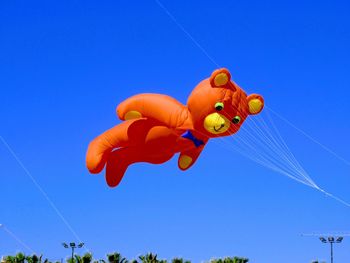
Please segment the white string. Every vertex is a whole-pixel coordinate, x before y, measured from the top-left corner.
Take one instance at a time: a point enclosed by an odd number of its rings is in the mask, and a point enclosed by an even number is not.
[[[249,142],[248,143],[246,139],[242,139],[241,135],[236,135],[236,140],[239,144],[243,144],[243,147],[240,147],[240,153],[252,160],[260,164],[292,179],[309,186],[313,187],[313,184],[303,178],[300,178],[291,167],[286,166],[286,163],[277,158],[274,158],[274,156],[269,156],[267,152],[264,152],[262,147],[259,148],[257,144],[253,142]],[[237,144],[238,147],[233,147],[234,150],[239,147]]]
[[[280,147],[280,151],[282,151],[286,156],[283,158],[287,158],[290,163],[291,161],[291,164],[296,166],[300,172],[305,172],[298,162],[294,157],[287,145],[285,143],[283,139],[280,135],[278,131],[273,123],[272,119],[270,119],[270,128],[271,126],[275,129],[274,130],[278,136],[277,137],[272,135],[272,132],[269,131],[269,125],[267,125],[263,118],[261,118],[258,114],[258,116],[251,118],[252,122],[256,125],[254,126],[260,130],[261,130],[259,126],[256,124],[255,117],[259,120],[262,125],[263,131],[266,131],[267,135],[266,137],[271,139],[273,144],[276,145],[277,148]]]
[[[287,172],[276,165],[270,162],[263,157],[260,156],[258,157],[255,156],[250,153],[245,152],[245,151],[240,148],[230,146],[232,147],[229,147],[230,150],[235,151],[239,153],[249,159],[265,167],[290,178],[291,179],[308,186],[313,187],[313,186],[309,184],[309,183],[299,179],[288,172]]]
[[[293,177],[293,179],[300,178],[298,179],[313,187],[317,186],[306,173],[305,170],[298,168],[302,166],[296,164],[297,161],[290,160],[289,156],[293,155],[290,151],[283,147],[282,143],[278,141],[278,137],[273,135],[269,127],[273,125],[267,125],[264,121],[265,127],[260,127],[260,122],[255,121],[254,118],[249,118],[239,132],[232,137],[232,142],[236,141],[243,144],[249,148],[249,152],[246,153],[245,156],[251,156],[252,154],[256,156],[253,160],[263,162],[270,167],[272,165],[279,168],[282,171],[284,171],[284,175],[288,174],[289,177]],[[253,122],[254,127],[249,124]],[[241,154],[243,150],[241,146]],[[264,120],[261,118],[262,122]]]
[[[155,1],[171,19],[190,39],[207,57],[210,61],[218,67],[220,68],[220,66],[207,52],[198,42],[180,23],[177,20],[169,11],[159,0],[155,0]]]
[[[245,139],[240,138],[236,138],[236,142],[243,144],[243,147],[241,147],[241,152],[245,151],[246,152],[245,156],[255,155],[255,158],[261,162],[265,163],[266,168],[271,166],[280,168],[279,169],[279,171],[283,171],[282,175],[283,174],[294,179],[298,179],[298,181],[305,181],[299,179],[298,176],[293,175],[294,171],[288,167],[285,166],[285,163],[281,162],[276,158],[273,157],[266,152],[264,152],[260,149],[258,148],[259,146],[253,142],[249,142]],[[237,137],[239,137],[238,134]],[[251,159],[254,160],[254,158]]]
[[[267,146],[269,142],[270,141],[264,141],[262,136],[264,136],[258,134],[259,138],[258,140],[254,135],[250,134],[248,130],[246,128],[242,127],[242,131],[237,137],[238,141],[242,141],[243,143],[247,144],[246,141],[250,139],[250,147],[256,151],[261,147],[260,154],[262,155],[266,155],[268,160],[269,159],[272,163],[273,162],[281,163],[279,164],[285,166],[286,169],[290,169],[290,166],[294,168],[290,161],[286,158],[284,153],[279,150],[275,145],[271,144],[269,144],[270,147]],[[242,132],[244,132],[244,130],[247,134],[245,135],[248,137],[244,137]],[[295,169],[291,169],[293,173],[294,171],[295,173]]]
[[[350,233],[335,231],[330,231],[332,232],[322,233],[323,232],[317,233],[311,233],[301,234],[301,236],[306,237],[314,237],[312,236],[321,237],[331,237],[329,236],[345,237],[350,236]]]
[[[27,244],[18,237],[4,225],[1,225],[0,230],[2,227],[4,231],[8,234],[15,240],[25,248],[31,252],[31,253],[36,254],[34,250],[30,248]]]
[[[327,196],[334,199],[335,200],[343,204],[348,207],[350,207],[350,203],[336,196],[335,196],[332,194],[318,187],[316,187],[316,189],[323,193]]]
[[[17,162],[24,171],[25,173],[31,180],[36,187],[41,193],[45,198],[50,205],[58,216],[63,222],[76,239],[81,243],[82,243],[81,239],[80,238],[59,210],[44,190],[36,180],[34,177],[24,165],[22,161],[19,158],[14,151],[1,135],[0,139],[7,149]],[[85,250],[89,251],[86,247]]]
[[[296,181],[302,184],[306,185],[310,187],[314,187],[313,186],[306,182],[302,180],[301,180],[287,172],[283,170],[277,166],[271,163],[270,163],[263,158],[261,159],[255,157],[250,154],[246,153],[240,149],[239,148],[230,146],[228,149],[234,152],[238,152],[239,153],[245,157],[265,167],[290,178],[291,179]]]
[[[306,175],[308,174],[307,173],[299,163],[291,151],[278,130],[272,119],[270,115],[267,110],[267,112],[266,113],[271,124],[278,137],[282,143],[282,144],[286,150],[286,151],[290,156],[292,159],[294,164],[298,167],[301,172],[307,176],[309,180],[311,180],[311,178]],[[263,120],[262,118],[262,120],[265,125],[265,129],[267,126]]]
[[[254,123],[254,127],[250,133],[254,134],[258,133],[259,136],[255,136],[254,135],[255,143],[261,142],[266,143],[262,146],[271,151],[272,149],[272,155],[276,155],[280,158],[279,161],[285,161],[287,166],[293,170],[297,175],[299,175],[308,181],[313,185],[316,185],[301,166],[297,160],[296,160],[281,136],[277,136],[273,134],[273,131],[268,127],[273,127],[277,130],[271,118],[268,126],[263,118],[259,116],[257,119],[255,116],[253,118],[249,118],[247,122],[249,124],[250,122]],[[261,124],[262,128],[258,125]],[[247,129],[243,127],[243,130]],[[255,138],[259,137],[259,139]]]
[[[350,161],[349,161],[338,154],[332,150],[328,147],[323,144],[304,131],[299,128],[284,117],[282,116],[272,109],[268,107],[265,107],[270,111],[276,116],[296,130],[312,141],[334,156],[345,163],[345,164],[350,165]]]

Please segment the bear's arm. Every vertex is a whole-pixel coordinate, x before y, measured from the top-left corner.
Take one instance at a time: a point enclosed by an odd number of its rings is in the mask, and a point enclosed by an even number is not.
[[[178,160],[178,167],[183,171],[187,170],[188,169],[195,163],[205,146],[205,144],[201,146],[197,148],[196,148],[186,151],[180,153]]]
[[[127,120],[141,118],[146,118],[151,119],[157,121],[161,125],[171,128],[176,128],[182,125],[189,118],[189,113],[187,107],[182,104],[173,98],[172,97],[160,94],[138,94],[127,99],[118,105],[117,109],[116,109],[118,117],[122,120]]]

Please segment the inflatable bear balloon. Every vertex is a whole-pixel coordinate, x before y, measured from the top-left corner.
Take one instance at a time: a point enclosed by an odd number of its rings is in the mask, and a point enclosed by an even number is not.
[[[146,162],[154,164],[161,164],[172,158],[175,154],[179,153],[178,165],[181,170],[188,170],[196,161],[209,139],[219,137],[233,135],[238,131],[248,116],[260,113],[264,106],[264,101],[262,96],[255,94],[248,95],[235,83],[231,79],[230,71],[223,68],[214,71],[210,77],[200,82],[194,89],[188,98],[187,105],[182,104],[173,98],[165,95],[157,94],[141,94],[130,97],[117,106],[117,115],[123,122],[113,127],[97,137],[90,143],[87,151],[86,160],[87,167],[91,173],[100,173],[106,165],[106,181],[111,188],[118,185],[129,165],[140,162]]]

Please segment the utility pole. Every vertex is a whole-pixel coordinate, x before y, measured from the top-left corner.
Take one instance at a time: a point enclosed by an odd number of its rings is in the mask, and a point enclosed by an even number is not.
[[[62,243],[62,244],[64,248],[68,248],[70,247],[72,251],[71,257],[72,261],[71,263],[74,263],[74,252],[75,248],[82,248],[84,245],[84,243],[79,243],[77,247],[76,244],[77,243],[72,242],[70,244],[69,242],[69,246],[67,243]]]
[[[319,237],[320,241],[323,243],[329,243],[331,248],[331,263],[333,263],[333,244],[336,243],[341,243],[343,241],[343,237],[341,236],[338,237],[330,236],[326,239],[325,237]]]
[[[331,263],[334,263],[334,244],[342,242],[345,236],[350,236],[350,233],[337,233],[331,234],[327,233],[329,234],[302,234],[302,236],[314,236],[318,237],[321,242],[324,243],[329,243],[330,245],[330,251]]]

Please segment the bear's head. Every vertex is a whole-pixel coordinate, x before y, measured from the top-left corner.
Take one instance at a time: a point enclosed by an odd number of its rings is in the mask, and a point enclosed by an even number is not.
[[[226,68],[216,70],[212,73],[211,77],[200,82],[192,92],[188,99],[187,105],[191,115],[193,124],[195,130],[209,137],[216,137],[232,135],[237,132],[248,115],[254,115],[260,113],[264,106],[264,101],[263,97],[257,94],[252,94],[248,96],[238,85],[231,80],[231,74]]]

